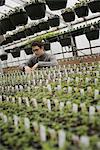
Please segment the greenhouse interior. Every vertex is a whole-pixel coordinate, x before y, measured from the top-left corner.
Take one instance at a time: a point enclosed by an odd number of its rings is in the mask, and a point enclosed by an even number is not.
[[[0,0],[0,150],[100,150],[100,0]],[[37,54],[39,50],[41,54]],[[44,56],[49,58],[47,60]],[[31,66],[29,63],[31,60]],[[37,45],[32,45],[34,43]]]

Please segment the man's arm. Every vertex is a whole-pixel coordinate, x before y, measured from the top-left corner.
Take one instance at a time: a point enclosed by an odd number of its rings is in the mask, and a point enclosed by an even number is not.
[[[50,61],[39,61],[38,63],[38,67],[47,67],[54,66],[58,65],[58,63],[55,56],[54,55],[50,55],[50,59],[49,57]]]
[[[25,68],[29,70],[29,67],[31,69],[35,63],[33,62],[35,61],[31,61],[35,59],[34,58],[30,58],[27,62],[19,66],[20,70],[25,71]],[[33,65],[33,63],[34,63],[34,64]]]

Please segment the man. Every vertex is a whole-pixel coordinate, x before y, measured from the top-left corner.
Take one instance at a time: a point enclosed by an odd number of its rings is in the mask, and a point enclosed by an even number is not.
[[[56,59],[54,55],[48,54],[45,52],[43,43],[41,42],[33,42],[32,45],[33,56],[28,60],[28,62],[20,66],[20,69],[26,72],[27,73],[31,73],[31,71],[37,69],[35,68],[47,67],[54,66],[58,64]]]

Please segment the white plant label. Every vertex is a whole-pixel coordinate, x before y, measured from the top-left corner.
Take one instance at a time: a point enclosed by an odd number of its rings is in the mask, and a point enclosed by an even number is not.
[[[73,112],[77,113],[78,111],[78,105],[77,104],[73,104],[73,109],[72,107],[73,111]]]
[[[66,140],[66,135],[64,130],[59,130],[58,133],[58,142],[59,148],[63,148]]]
[[[24,120],[24,124],[26,129],[29,129],[30,127],[30,122],[29,118],[25,117]]]
[[[41,141],[45,142],[46,140],[46,131],[45,127],[41,124],[40,125],[40,137]]]
[[[99,94],[99,90],[97,89],[95,89],[94,94],[94,99],[98,99]]]
[[[49,111],[51,112],[51,103],[49,99],[47,101],[47,106]]]
[[[89,115],[94,115],[95,113],[95,107],[94,106],[90,106],[89,109]]]
[[[89,145],[89,137],[87,136],[81,136],[80,139],[80,143],[86,147],[90,146]]]

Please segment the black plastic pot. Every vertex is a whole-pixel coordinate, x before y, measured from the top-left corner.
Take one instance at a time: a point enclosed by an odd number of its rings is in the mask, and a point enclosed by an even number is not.
[[[20,56],[20,51],[19,47],[17,47],[13,49],[9,52],[12,54],[13,58],[21,57]]]
[[[51,49],[51,47],[50,42],[46,42],[45,41],[44,46],[45,51],[47,51]]]
[[[100,12],[100,0],[92,0],[88,2],[88,5],[92,13]]]
[[[8,31],[10,31],[16,29],[16,28],[12,23],[9,18],[5,18],[1,20],[1,22],[2,30],[4,34]]]
[[[18,36],[16,35],[18,34],[14,34],[11,36],[13,40],[14,41],[20,40]]]
[[[5,53],[3,54],[1,54],[0,57],[1,61],[7,60],[8,59],[8,55]]]
[[[24,50],[26,54],[26,55],[30,55],[33,54],[32,49],[33,48],[25,48]]]
[[[24,31],[21,31],[16,34],[18,38],[19,39],[27,37],[26,36]]]
[[[14,26],[26,25],[28,20],[28,17],[25,11],[19,11],[21,12],[16,12],[10,15],[9,17],[11,21]]]
[[[31,26],[31,31],[32,29],[33,34],[36,33],[41,32],[40,27],[39,29],[39,24]]]
[[[61,14],[65,22],[70,22],[75,20],[75,15],[73,11],[71,12],[69,12],[65,11],[65,12]]]
[[[71,45],[71,37],[66,33],[63,34],[58,36],[58,40],[60,43],[62,47]]]
[[[52,37],[48,37],[47,39],[50,43],[57,42],[58,38],[58,36],[54,36]]]
[[[48,18],[49,25],[52,27],[56,27],[60,25],[60,19],[58,15],[53,16],[52,18]]]
[[[76,14],[79,18],[82,17],[88,16],[89,10],[88,11],[88,6],[80,6],[82,7],[78,7],[74,9],[74,10]]]
[[[87,38],[89,41],[99,39],[99,29],[89,29],[87,28],[85,32],[85,34]]]
[[[0,6],[6,5],[5,4],[5,0],[0,0]]]
[[[13,41],[12,37],[10,36],[6,38],[6,43],[9,44],[7,43],[12,43]]]
[[[34,35],[34,33],[31,28],[27,28],[24,30],[26,37],[32,35]]]
[[[27,13],[31,20],[35,20],[40,19],[45,17],[46,7],[45,3],[41,3],[37,2],[35,3],[29,4],[24,7]]]
[[[39,29],[42,31],[49,30],[49,25],[48,21],[43,21],[45,22],[40,22],[38,25]]]
[[[84,34],[84,28],[80,27],[75,28],[77,29],[71,31],[71,35],[75,37],[76,36],[78,36]]]
[[[66,8],[67,2],[67,0],[46,0],[46,4],[47,4],[50,10],[57,10]]]

